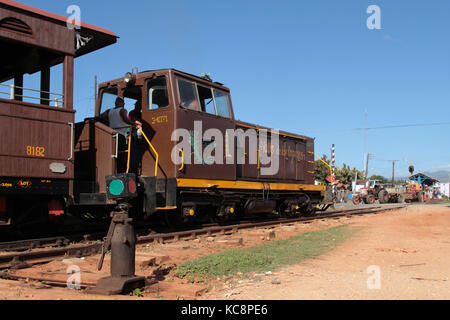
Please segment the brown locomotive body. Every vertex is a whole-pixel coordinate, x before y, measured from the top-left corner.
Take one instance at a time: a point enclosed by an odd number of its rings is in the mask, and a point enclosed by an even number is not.
[[[79,29],[67,28],[65,18],[8,0],[3,0],[0,4],[0,41],[8,55],[0,70],[1,83],[14,78],[9,99],[0,97],[0,130],[2,141],[0,148],[0,218],[31,207],[37,203],[44,215],[61,213],[103,210],[114,202],[107,199],[105,176],[123,171],[124,160],[128,170],[139,176],[139,196],[134,202],[135,213],[149,217],[157,212],[163,212],[186,221],[207,216],[226,218],[240,217],[244,214],[263,213],[310,214],[324,198],[325,187],[314,185],[314,142],[312,138],[266,128],[235,120],[229,88],[204,77],[199,77],[172,69],[166,69],[142,72],[100,84],[94,117],[74,124],[73,95],[73,64],[74,58],[114,43],[118,37],[109,31],[83,23]],[[143,124],[142,131],[136,132],[130,127],[130,139],[127,148],[122,148],[120,133],[99,117],[104,111],[113,108],[115,97],[123,97],[127,107],[140,102],[141,108],[135,110],[137,118]],[[23,102],[23,74],[41,71],[41,85],[38,102]],[[63,63],[63,93],[53,107],[50,89],[50,67]],[[276,170],[272,174],[263,173],[274,164],[262,161],[263,152],[277,162]],[[188,143],[181,144],[176,132],[188,133]],[[251,152],[252,140],[259,148]],[[236,143],[243,133],[242,144]],[[262,144],[262,137],[267,138],[268,143]],[[22,215],[17,221],[29,218]],[[209,158],[203,155],[209,150]],[[24,199],[31,199],[29,203],[24,203]]]

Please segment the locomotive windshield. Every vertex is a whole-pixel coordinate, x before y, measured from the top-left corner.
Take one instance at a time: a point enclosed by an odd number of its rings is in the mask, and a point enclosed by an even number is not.
[[[101,103],[99,113],[100,114],[107,110],[115,108],[115,101],[118,96],[118,91],[117,87],[109,87],[111,88],[106,88],[102,90],[101,95]],[[124,108],[126,109],[128,113],[135,109],[136,102],[141,100],[140,97],[140,87],[133,87],[127,88],[124,92],[124,97],[125,104]]]
[[[186,80],[178,79],[179,96],[182,107],[193,109],[195,110],[217,115],[222,117],[231,118],[230,106],[227,93],[208,87],[203,86]]]

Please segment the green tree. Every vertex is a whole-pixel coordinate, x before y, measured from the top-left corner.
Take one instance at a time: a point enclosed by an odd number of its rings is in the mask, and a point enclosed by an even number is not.
[[[342,168],[336,165],[335,172],[335,179],[340,180],[342,183],[350,185],[355,178],[356,175],[357,179],[361,179],[364,177],[364,173],[360,171],[353,167],[352,168],[344,163]],[[326,166],[321,160],[315,160],[315,180],[326,184],[330,183],[326,179],[330,174],[330,170],[328,166]],[[329,164],[330,162],[325,155],[321,158]]]
[[[321,160],[316,160],[315,163],[315,180],[321,182],[325,184],[328,184],[328,181],[326,181],[326,177],[330,175],[330,170],[328,166],[324,164]],[[331,162],[327,159],[326,155],[323,155],[322,159],[327,163],[329,164]]]

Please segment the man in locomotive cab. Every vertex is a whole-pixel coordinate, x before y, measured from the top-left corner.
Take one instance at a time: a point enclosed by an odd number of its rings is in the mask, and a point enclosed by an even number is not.
[[[118,96],[115,101],[115,108],[109,109],[100,115],[100,118],[107,120],[110,127],[119,133],[118,138],[119,151],[127,150],[127,140],[128,130],[130,126],[135,126],[141,129],[142,123],[136,119],[131,121],[128,117],[127,110],[124,108],[125,104],[124,99]],[[124,172],[126,167],[126,161],[124,153],[118,160],[117,172]]]
[[[103,119],[108,120],[109,126],[113,129],[119,133],[125,138],[127,137],[128,127],[133,126],[140,128],[142,125],[140,121],[136,120],[133,121],[128,118],[127,114],[127,110],[124,108],[125,104],[124,99],[118,96],[115,101],[115,108],[107,110],[99,116]]]

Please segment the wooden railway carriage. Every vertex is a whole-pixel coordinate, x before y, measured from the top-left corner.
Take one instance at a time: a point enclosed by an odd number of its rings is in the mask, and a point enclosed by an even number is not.
[[[9,0],[0,0],[0,45],[1,49],[0,82],[0,204],[0,221],[4,223],[17,223],[42,218],[39,213],[56,215],[64,212],[65,200],[73,197],[74,161],[73,141],[74,137],[73,81],[74,63],[75,58],[115,43],[117,36],[110,31],[83,23],[76,28],[69,28],[65,17],[34,8]],[[50,71],[52,67],[62,64],[63,73],[62,93],[52,93],[50,86]],[[24,89],[24,74],[40,74],[40,90]]]

